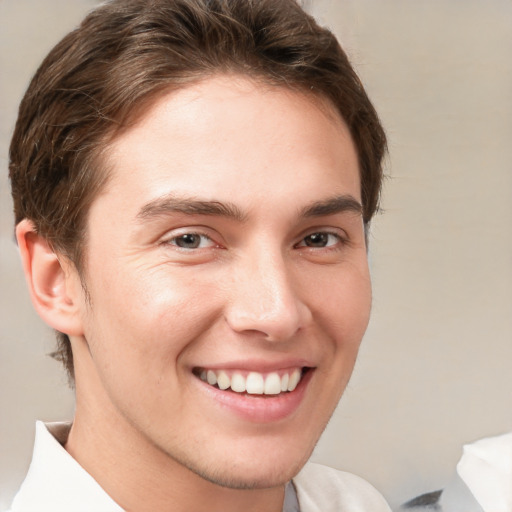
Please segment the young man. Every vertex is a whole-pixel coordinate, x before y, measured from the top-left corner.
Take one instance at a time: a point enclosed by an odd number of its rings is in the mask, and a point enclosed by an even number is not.
[[[40,316],[59,333],[58,353],[76,387],[76,415],[71,425],[38,425],[31,471],[13,503],[12,510],[163,511],[389,511],[382,497],[359,477],[306,463],[348,381],[369,316],[371,293],[367,261],[366,230],[379,202],[385,137],[376,114],[349,62],[331,33],[317,26],[292,0],[116,0],[94,11],[49,54],[34,78],[21,105],[10,153],[10,172],[15,209],[17,238],[32,299]]]

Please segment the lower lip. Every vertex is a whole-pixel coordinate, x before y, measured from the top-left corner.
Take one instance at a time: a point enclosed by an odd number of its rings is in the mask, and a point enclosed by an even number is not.
[[[196,379],[201,388],[214,400],[224,408],[229,410],[241,418],[256,423],[268,423],[282,420],[293,414],[299,407],[304,397],[306,389],[311,379],[314,369],[309,369],[302,378],[294,391],[284,393],[277,395],[253,395],[237,393],[232,391],[223,391],[204,382],[197,378]]]

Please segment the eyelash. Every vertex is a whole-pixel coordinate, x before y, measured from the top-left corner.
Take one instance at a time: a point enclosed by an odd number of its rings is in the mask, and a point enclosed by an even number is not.
[[[346,243],[346,240],[343,236],[336,232],[325,230],[320,230],[311,233],[303,237],[296,247],[305,247],[311,249],[321,249],[332,250],[337,248],[338,244],[342,245]],[[310,239],[310,240],[314,237],[319,235],[327,237],[327,245],[318,247],[313,245],[307,245],[306,239]],[[329,238],[335,238],[335,243],[329,244]]]
[[[212,238],[207,235],[203,233],[193,232],[185,232],[174,236],[164,241],[164,244],[172,245],[182,250],[187,250],[204,249],[204,247],[184,247],[180,246],[177,242],[179,239],[183,239],[188,236],[191,237],[198,237],[203,240],[207,240],[211,242],[211,246],[216,245]],[[198,242],[201,243],[201,240]]]
[[[346,238],[337,232],[326,230],[317,230],[306,235],[293,247],[300,248],[305,248],[311,250],[319,249],[330,250],[335,250],[339,249],[339,246],[345,245],[347,242]],[[203,233],[190,231],[179,234],[163,241],[164,244],[174,246],[181,250],[189,251],[199,249],[206,249],[217,245],[209,236]],[[186,237],[199,237],[198,246],[188,247],[178,245],[178,240],[183,239]],[[308,245],[307,240],[319,235],[326,236],[327,238],[326,245],[322,246]],[[207,240],[210,244],[206,247],[201,247],[199,246],[203,240]],[[335,238],[335,243],[329,244],[329,238]]]

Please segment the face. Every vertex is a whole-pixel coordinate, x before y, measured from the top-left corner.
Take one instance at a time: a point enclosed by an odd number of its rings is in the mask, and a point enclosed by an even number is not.
[[[293,476],[306,461],[333,411],[349,379],[369,315],[371,293],[360,204],[361,198],[356,151],[346,126],[330,106],[316,98],[281,88],[266,87],[242,78],[220,76],[159,98],[142,119],[110,145],[107,160],[113,177],[90,209],[85,278],[90,300],[82,299],[83,336],[73,339],[74,347],[87,346],[77,357],[77,415],[83,402],[96,404],[87,411],[102,410],[102,421],[133,432],[141,454],[153,450],[210,481],[232,487],[263,487],[281,484]]]

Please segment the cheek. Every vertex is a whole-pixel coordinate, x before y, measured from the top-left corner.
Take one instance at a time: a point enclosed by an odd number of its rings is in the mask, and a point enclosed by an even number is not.
[[[341,327],[352,333],[351,338],[354,337],[357,342],[360,342],[367,328],[370,316],[372,297],[371,281],[368,273],[360,274],[347,281],[346,286],[342,293],[341,304],[343,311],[343,315],[344,325]]]
[[[350,274],[346,277],[327,299],[330,318],[329,325],[330,329],[329,335],[333,341],[332,352],[333,350],[332,365],[335,367],[328,378],[334,378],[333,387],[339,399],[347,384],[353,371],[360,345],[369,322],[371,306],[371,284],[368,272],[364,271]]]
[[[96,280],[95,284],[102,284],[91,289],[92,307],[88,324],[90,330],[85,333],[93,355],[105,361],[113,360],[131,365],[133,371],[146,371],[148,365],[153,364],[153,373],[159,366],[163,370],[174,364],[177,358],[195,339],[207,330],[218,314],[218,309],[214,286],[205,279],[182,272],[171,272],[169,268],[160,267],[159,269],[132,269],[129,275],[118,272]]]
[[[372,294],[371,289],[371,283],[367,266],[363,261],[359,266],[351,265],[328,280],[323,292],[317,293],[317,299],[315,305],[315,316],[328,332],[329,337],[335,341],[335,349],[346,352],[353,351],[355,355],[367,327],[370,315]]]

